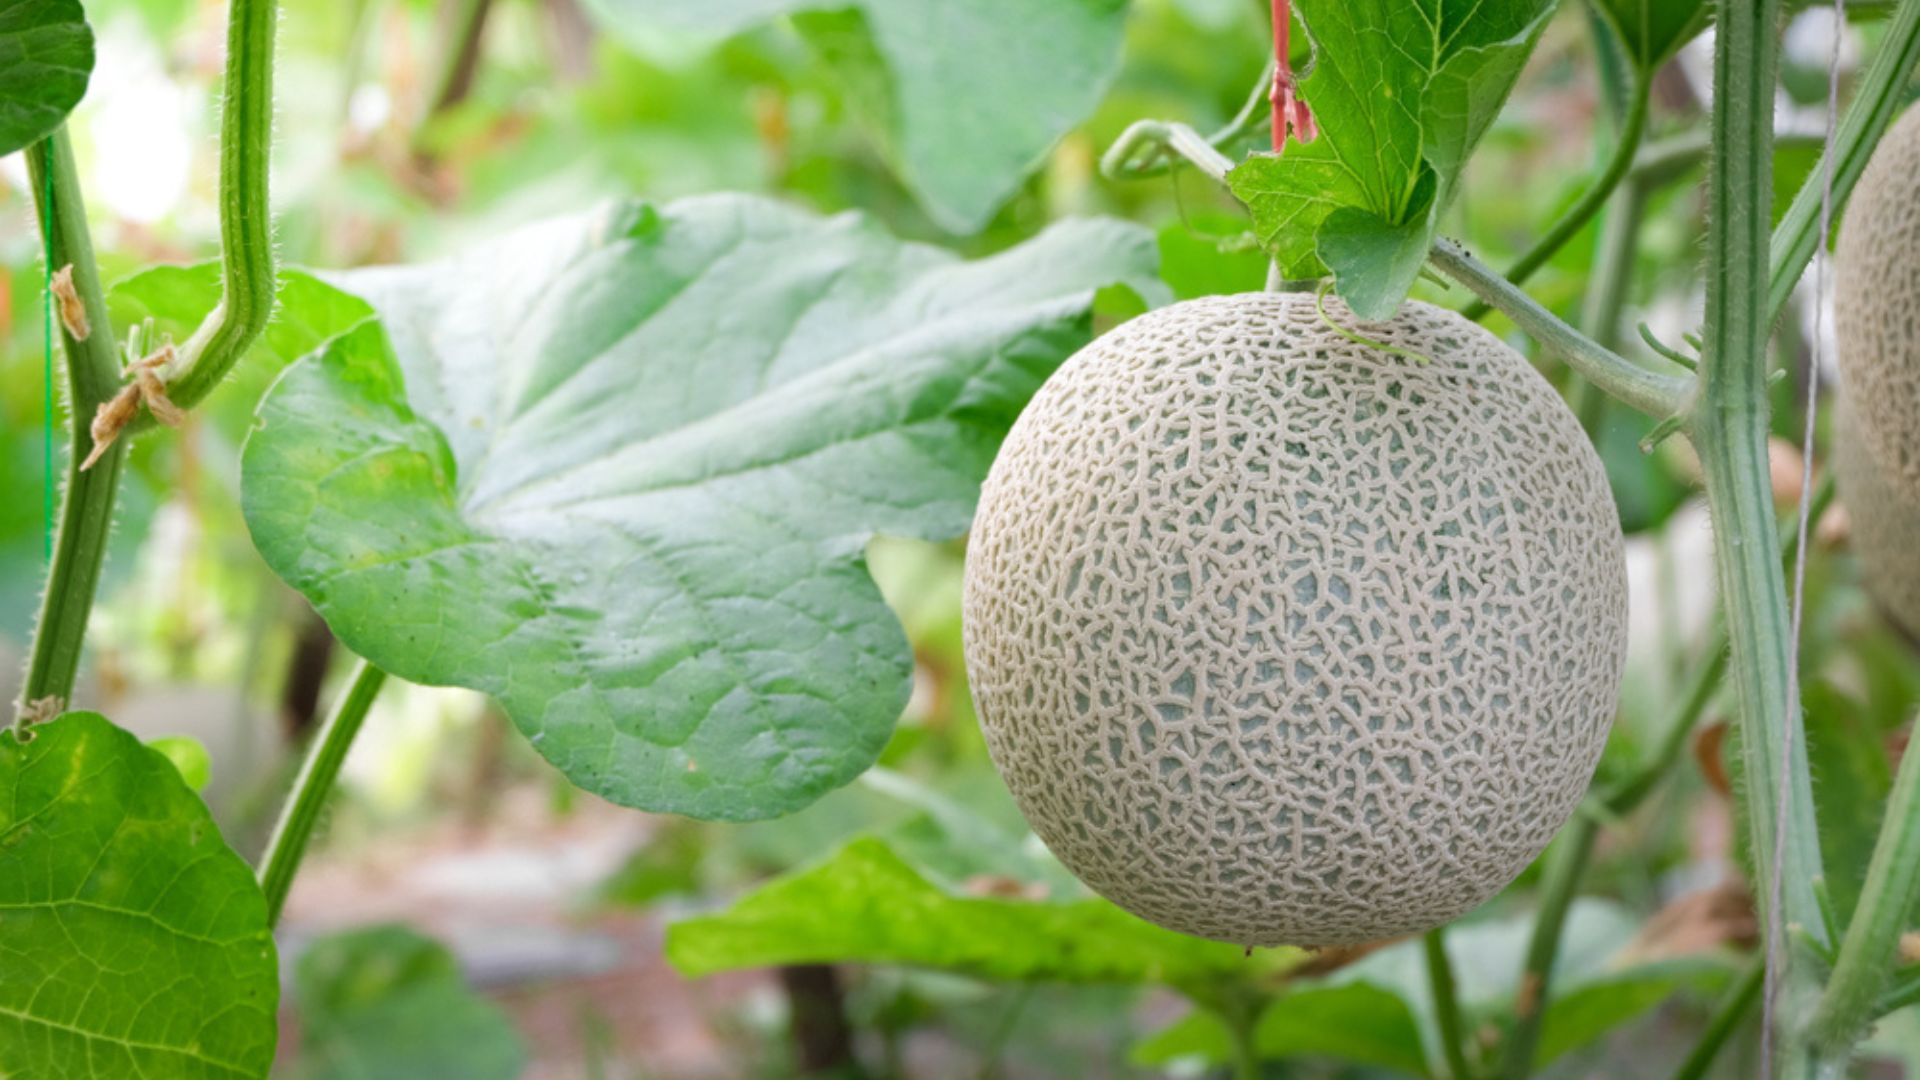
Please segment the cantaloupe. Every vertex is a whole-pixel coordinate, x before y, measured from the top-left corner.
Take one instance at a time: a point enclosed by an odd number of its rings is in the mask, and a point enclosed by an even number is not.
[[[1425,930],[1467,912],[1503,888],[1539,853],[1581,799],[1608,734],[1625,656],[1626,596],[1622,535],[1601,464],[1580,426],[1549,384],[1507,345],[1453,313],[1411,302],[1389,323],[1363,323],[1330,299],[1330,321],[1404,353],[1363,345],[1332,327],[1309,295],[1261,293],[1189,301],[1136,318],[1081,350],[1047,382],[1012,429],[985,484],[967,556],[964,607],[967,666],[992,757],[1037,835],[1089,887],[1142,917],[1178,931],[1246,945],[1353,943]]]
[[[1849,398],[1841,401],[1833,416],[1835,476],[1840,499],[1849,512],[1851,548],[1856,556],[1865,588],[1882,612],[1912,640],[1920,641],[1920,500],[1890,478],[1885,465],[1866,447],[1861,428],[1853,416],[1854,402]]]
[[[1834,297],[1839,369],[1858,427],[1859,449],[1876,457],[1884,481],[1913,501],[1920,501],[1920,109],[1911,109],[1886,132],[1863,172],[1844,214],[1836,250]]]

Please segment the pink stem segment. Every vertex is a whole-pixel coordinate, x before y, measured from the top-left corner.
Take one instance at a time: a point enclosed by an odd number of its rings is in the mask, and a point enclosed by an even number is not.
[[[1296,94],[1296,86],[1289,62],[1290,0],[1271,0],[1275,64],[1270,96],[1273,153],[1282,153],[1289,129],[1300,143],[1312,142],[1317,135],[1317,128],[1309,105]]]

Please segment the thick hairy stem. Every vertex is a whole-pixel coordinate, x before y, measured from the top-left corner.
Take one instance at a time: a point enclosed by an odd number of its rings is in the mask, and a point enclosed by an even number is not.
[[[1515,286],[1522,284],[1583,229],[1607,202],[1633,168],[1649,110],[1650,87],[1646,77],[1637,77],[1632,87],[1618,140],[1602,172],[1574,204],[1537,243],[1508,269],[1505,276]],[[1464,310],[1465,316],[1476,321],[1493,309],[1485,300]]]
[[[386,677],[385,673],[362,660],[312,745],[260,864],[259,879],[266,898],[270,924],[276,925],[313,832],[353,742]]]
[[[1692,377],[1649,370],[1605,348],[1556,317],[1492,269],[1472,258],[1454,241],[1443,239],[1436,242],[1429,255],[1433,266],[1508,316],[1517,326],[1605,392],[1643,412],[1663,420],[1684,409],[1694,388]]]
[[[1908,84],[1920,58],[1920,0],[1900,0],[1880,48],[1839,123],[1825,154],[1831,158],[1832,206],[1836,212],[1843,207],[1880,138],[1905,103]],[[1822,160],[1812,170],[1773,234],[1767,286],[1767,316],[1769,323],[1780,315],[1819,243],[1823,181],[1830,167]],[[1855,8],[1861,0],[1850,0],[1848,8]]]
[[[116,497],[126,456],[125,439],[118,440],[86,471],[79,467],[93,447],[90,426],[97,408],[121,390],[122,369],[87,226],[86,213],[70,143],[64,127],[26,152],[39,221],[49,246],[50,271],[71,266],[71,283],[84,309],[87,335],[77,339],[61,319],[71,413],[68,467],[46,591],[34,635],[21,700],[22,714],[44,715],[48,710],[36,704],[52,698],[55,711],[66,706],[71,698],[108,541]]]
[[[1470,1080],[1472,1072],[1465,1054],[1465,1026],[1462,1020],[1451,961],[1445,949],[1445,927],[1437,927],[1423,935],[1425,964],[1443,1051],[1446,1056],[1450,1080]]]
[[[1916,895],[1920,895],[1920,748],[1910,747],[1903,757],[1868,868],[1863,890],[1849,923],[1832,972],[1810,1025],[1811,1039],[1824,1056],[1843,1060],[1853,1041],[1876,1014],[1878,1000],[1899,957],[1899,940]]]
[[[277,8],[276,0],[232,0],[229,7],[220,144],[219,201],[223,293],[219,304],[181,349],[172,371],[167,374],[167,394],[176,406],[188,410],[206,397],[261,334],[271,318],[276,290],[268,185],[272,119],[272,86]],[[143,412],[138,424],[151,424],[150,415]]]
[[[1769,240],[1766,229],[1771,193],[1772,121],[1777,55],[1778,0],[1754,0],[1717,7],[1708,221],[1705,337],[1698,398],[1690,416],[1690,433],[1701,461],[1713,531],[1747,781],[1743,793],[1763,924],[1800,926],[1819,943],[1828,945],[1813,886],[1822,869],[1800,709],[1788,681],[1794,650],[1774,512],[1768,448],[1767,322],[1764,293]],[[1778,911],[1766,883],[1780,881]]]

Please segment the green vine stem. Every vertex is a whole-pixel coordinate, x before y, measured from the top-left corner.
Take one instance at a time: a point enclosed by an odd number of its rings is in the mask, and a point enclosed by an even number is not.
[[[1899,954],[1899,939],[1916,895],[1920,895],[1920,749],[1910,748],[1903,757],[1869,864],[1864,886],[1839,948],[1838,957],[1809,1026],[1814,1045],[1826,1058],[1844,1060],[1853,1040],[1876,1014],[1876,1005]]]
[[[465,99],[471,89],[478,62],[492,0],[459,0],[449,31],[429,106],[428,116],[438,115]]]
[[[1561,357],[1599,388],[1638,410],[1663,420],[1683,410],[1692,396],[1695,381],[1689,376],[1654,371],[1643,367],[1598,344],[1549,312],[1497,272],[1474,259],[1456,242],[1443,238],[1435,243],[1429,254],[1431,265],[1501,312],[1553,354]]]
[[[266,898],[270,925],[277,924],[289,892],[314,830],[353,742],[387,675],[363,660],[358,663],[348,685],[316,736],[262,859],[259,879]]]
[[[1627,109],[1613,150],[1601,173],[1568,210],[1531,249],[1521,256],[1506,272],[1506,279],[1516,286],[1522,284],[1583,229],[1608,201],[1633,168],[1644,130],[1650,104],[1650,82],[1645,75],[1636,75],[1630,90]],[[1462,312],[1467,318],[1477,321],[1494,309],[1482,299]]]
[[[1172,165],[1167,153],[1171,146],[1174,127],[1185,128],[1190,137],[1182,137],[1182,144],[1192,151],[1196,141],[1205,144],[1209,151],[1196,158],[1193,153],[1181,154],[1217,181],[1222,181],[1234,164],[1219,150],[1253,133],[1266,116],[1276,63],[1270,59],[1239,111],[1226,125],[1210,135],[1203,137],[1184,125],[1152,120],[1138,122],[1127,128],[1103,156],[1100,166],[1103,175],[1112,180],[1137,179],[1162,174]]]
[[[1543,900],[1534,924],[1523,969],[1513,1028],[1503,1049],[1501,1076],[1518,1080],[1531,1075],[1542,1024],[1552,989],[1551,981],[1564,922],[1596,842],[1600,826],[1600,817],[1583,809],[1571,821],[1555,845],[1542,879]]]
[[[1720,688],[1726,668],[1728,643],[1723,628],[1705,646],[1703,658],[1649,755],[1618,780],[1589,796],[1588,805],[1572,820],[1551,855],[1541,889],[1541,904],[1532,930],[1522,979],[1538,1008],[1519,1011],[1503,1057],[1503,1076],[1515,1080],[1530,1076],[1563,927],[1603,822],[1621,818],[1637,809],[1681,759],[1689,736]],[[1817,486],[1807,511],[1810,519],[1818,520],[1834,497],[1835,486],[1830,475]],[[1796,514],[1779,525],[1784,563],[1793,560],[1799,537]]]
[[[1217,149],[1211,141],[1186,124],[1155,120],[1141,120],[1129,126],[1102,157],[1100,168],[1103,175],[1114,180],[1142,174],[1139,170],[1152,168],[1165,163],[1168,154],[1184,158],[1216,182],[1224,184],[1235,163]]]
[[[1444,927],[1437,927],[1423,935],[1425,964],[1443,1051],[1446,1057],[1451,1080],[1469,1080],[1473,1075],[1465,1054],[1465,1028],[1461,1015],[1451,961],[1446,951]]]
[[[39,219],[49,247],[49,271],[72,266],[72,283],[83,305],[91,331],[83,341],[62,328],[71,414],[68,464],[56,540],[20,702],[22,716],[46,712],[35,704],[53,698],[53,712],[62,710],[71,698],[111,528],[114,505],[126,456],[125,440],[116,441],[89,470],[79,468],[93,445],[89,428],[97,407],[121,390],[122,370],[87,225],[86,211],[68,136],[64,127],[26,153]]]
[[[191,409],[213,390],[260,335],[271,317],[276,291],[268,181],[273,105],[272,92],[277,0],[232,0],[229,7],[220,144],[219,203],[223,294],[219,304],[180,350],[172,370],[166,373],[168,396],[179,409]],[[135,429],[152,425],[151,413],[141,412]]]
[[[1629,184],[1614,193],[1603,224],[1599,245],[1593,263],[1589,288],[1583,302],[1581,324],[1586,333],[1605,348],[1617,349],[1620,326],[1633,273],[1639,231],[1645,215],[1646,193],[1636,185]]]
[[[1812,885],[1822,868],[1801,712],[1788,680],[1794,649],[1774,514],[1768,445],[1768,378],[1766,284],[1779,0],[1717,7],[1707,241],[1705,327],[1699,394],[1689,417],[1689,432],[1700,459],[1711,520],[1745,766],[1744,807],[1752,843],[1757,905],[1764,926],[1798,925],[1820,946],[1830,946]],[[1800,1036],[1794,1024],[1782,1026],[1788,1060]],[[1806,987],[1793,984],[1788,1015]],[[1802,966],[1787,972],[1803,980],[1810,974]],[[1780,885],[1777,910],[1771,882]]]
[[[1629,182],[1615,191],[1606,212],[1583,303],[1580,326],[1596,343],[1610,350],[1618,351],[1621,324],[1632,278],[1640,231],[1648,195],[1639,185]],[[1588,433],[1596,432],[1605,415],[1606,398],[1583,378],[1572,385],[1570,403]]]
[[[1886,34],[1853,99],[1840,119],[1830,146],[1833,210],[1842,208],[1883,133],[1903,106],[1909,81],[1920,58],[1920,0],[1901,0],[1886,28]],[[1766,307],[1768,322],[1778,318],[1818,245],[1825,161],[1816,164],[1776,228],[1772,239]]]
[[[1765,968],[1764,957],[1756,957],[1742,972],[1717,1005],[1702,1036],[1674,1076],[1674,1080],[1703,1080],[1723,1047],[1758,997],[1763,986]]]

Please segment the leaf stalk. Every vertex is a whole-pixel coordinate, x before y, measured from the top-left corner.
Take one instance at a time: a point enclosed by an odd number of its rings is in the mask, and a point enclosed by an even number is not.
[[[1455,241],[1442,238],[1431,248],[1430,262],[1441,272],[1499,310],[1553,354],[1561,357],[1600,389],[1644,413],[1663,419],[1685,410],[1693,394],[1695,380],[1687,376],[1654,371],[1641,366],[1600,345],[1548,311],[1503,276],[1473,258]]]
[[[1462,1019],[1451,961],[1445,949],[1445,927],[1436,927],[1423,935],[1425,964],[1443,1051],[1446,1056],[1450,1080],[1471,1080],[1473,1074],[1465,1053],[1465,1026]]]
[[[384,672],[361,659],[356,666],[348,684],[314,740],[260,863],[259,878],[267,903],[269,925],[277,925],[293,881],[306,852],[311,836],[338,778],[338,774],[374,700],[387,677]]]

